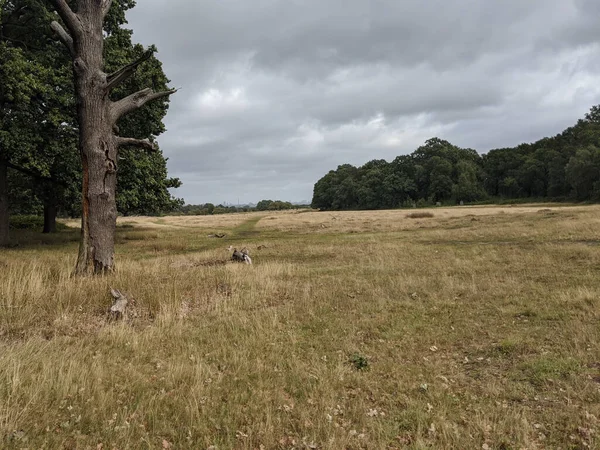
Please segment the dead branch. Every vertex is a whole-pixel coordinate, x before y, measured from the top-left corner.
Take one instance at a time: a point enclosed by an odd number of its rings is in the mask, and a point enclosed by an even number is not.
[[[120,319],[124,317],[126,313],[126,309],[129,301],[125,295],[118,290],[111,288],[111,294],[113,297],[113,304],[109,310],[109,315],[111,319]]]
[[[117,146],[121,147],[124,146],[135,146],[143,148],[150,151],[156,151],[156,144],[147,139],[140,139],[120,137],[116,136],[115,139],[116,139]]]
[[[102,0],[102,13],[104,18],[108,13],[110,9],[112,4],[112,0]]]
[[[73,57],[74,54],[74,46],[72,37],[68,34],[66,30],[57,22],[53,21],[50,26],[53,31],[68,50]]]
[[[175,89],[167,91],[155,92],[150,88],[146,88],[113,103],[111,109],[111,114],[114,122],[116,123],[118,119],[127,114],[140,108],[149,102],[158,99],[169,96],[178,91]]]
[[[53,0],[53,3],[59,15],[68,29],[71,35],[80,35],[82,30],[81,23],[77,14],[73,12],[65,0]]]
[[[147,50],[140,58],[133,62],[123,67],[117,71],[107,76],[107,91],[109,91],[117,86],[135,73],[139,65],[148,60],[152,56],[154,52],[151,50]]]

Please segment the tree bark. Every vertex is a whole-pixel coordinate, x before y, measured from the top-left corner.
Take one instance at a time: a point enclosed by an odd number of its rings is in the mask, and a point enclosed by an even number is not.
[[[77,274],[104,273],[112,270],[114,263],[114,235],[117,214],[116,205],[116,191],[117,149],[112,134],[112,124],[108,116],[109,100],[106,91],[106,77],[102,71],[103,40],[102,31],[102,16],[99,12],[83,15],[82,21],[85,29],[90,31],[81,35],[75,42],[75,56],[74,65],[80,140],[79,144],[83,169],[83,190],[82,239],[76,269]],[[86,4],[88,9],[99,2],[79,2]]]
[[[78,5],[78,13],[74,13],[63,0],[55,0],[55,4],[60,15],[69,30],[70,35],[57,24],[53,25],[54,30],[72,54],[77,104],[77,114],[80,132],[79,143],[83,174],[82,193],[82,221],[80,246],[75,271],[78,275],[106,273],[113,270],[114,264],[114,236],[117,214],[115,192],[116,194],[117,146],[112,133],[113,123],[110,113],[111,102],[108,97],[106,75],[103,71],[103,24],[104,14],[102,2],[95,0],[79,0]]]
[[[8,174],[8,167],[4,162],[0,160],[0,247],[4,247],[9,246],[10,242],[9,229],[8,188],[8,184],[7,180]]]
[[[56,202],[53,198],[49,198],[44,200],[44,217],[43,234],[56,233],[56,227],[57,207]]]
[[[55,21],[51,27],[72,55],[79,128],[79,146],[83,170],[82,197],[82,216],[81,239],[75,275],[100,274],[112,271],[114,267],[114,240],[117,214],[116,201],[116,179],[119,145],[136,144],[151,147],[148,141],[127,140],[114,135],[113,131],[119,118],[153,100],[171,95],[176,90],[156,93],[148,88],[113,103],[109,98],[110,89],[133,74],[138,65],[152,55],[146,56],[110,76],[103,72],[103,26],[104,18],[113,0],[79,0],[77,13],[72,11],[65,0],[52,0],[68,31]]]

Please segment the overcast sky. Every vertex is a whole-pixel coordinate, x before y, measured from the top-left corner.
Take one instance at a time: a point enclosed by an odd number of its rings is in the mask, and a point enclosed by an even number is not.
[[[429,137],[439,137],[462,147],[474,148],[483,153],[490,149],[515,145],[559,133],[600,102],[600,0],[141,0],[127,16],[137,42],[157,45],[166,74],[181,91],[174,95],[165,121],[168,131],[158,139],[168,159],[169,174],[182,178],[183,186],[174,192],[189,203],[255,202],[261,199],[310,200],[315,181],[344,162],[359,165],[373,159],[391,160],[397,155],[411,153]]]

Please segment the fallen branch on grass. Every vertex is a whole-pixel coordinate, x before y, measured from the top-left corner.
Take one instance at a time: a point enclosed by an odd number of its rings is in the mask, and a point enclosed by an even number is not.
[[[115,320],[120,319],[124,317],[126,313],[126,309],[129,302],[128,298],[118,290],[111,288],[111,294],[113,297],[113,304],[109,310],[109,318]]]

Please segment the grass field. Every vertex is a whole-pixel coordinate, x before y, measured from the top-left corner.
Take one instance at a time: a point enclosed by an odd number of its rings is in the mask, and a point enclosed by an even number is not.
[[[50,237],[28,232],[15,235],[21,247],[0,251],[0,448],[133,449],[141,448],[202,449],[569,449],[600,448],[600,206],[531,205],[514,207],[434,208],[431,217],[407,217],[415,211],[316,212],[304,211],[196,217],[126,218],[119,221],[116,274],[102,278],[69,278],[76,258],[78,231],[74,228]],[[109,322],[106,318],[111,286],[127,293],[134,302],[125,321]],[[255,264],[218,264],[229,257],[228,246],[248,247]],[[215,233],[226,233],[223,239],[207,237]]]

